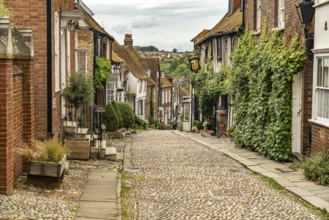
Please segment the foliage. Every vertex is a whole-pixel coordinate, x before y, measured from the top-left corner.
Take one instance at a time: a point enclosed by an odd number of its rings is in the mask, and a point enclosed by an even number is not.
[[[240,38],[233,55],[232,68],[229,80],[231,85],[227,88],[234,98],[235,117],[234,134],[235,141],[238,146],[256,151],[265,156],[278,161],[286,161],[291,159],[291,136],[292,104],[292,76],[302,70],[303,65],[306,58],[297,37],[293,38],[289,45],[281,39],[280,32],[275,32],[270,36],[264,28],[259,43],[256,47],[251,33],[246,33]]]
[[[163,130],[164,128],[163,122],[162,124],[160,121],[161,120],[156,120],[154,121],[155,127],[156,129]]]
[[[201,70],[198,73],[191,76],[192,80],[192,84],[194,89],[196,93],[199,98],[199,103],[201,112],[205,118],[209,118],[213,115],[213,111],[216,103],[216,101],[221,94],[226,94],[229,92],[230,82],[230,68],[224,65],[219,73],[215,73],[212,63],[209,60],[206,64],[202,64]]]
[[[187,58],[183,57],[184,58],[174,59],[165,59],[161,60],[160,67],[160,69],[161,71],[167,73],[165,74],[170,74],[174,72],[181,64],[186,64],[186,68],[187,66]],[[180,73],[185,74],[184,69],[185,71],[185,67],[183,66],[182,65],[179,69],[183,71],[181,72],[178,70],[176,71],[175,76],[183,76],[185,75],[180,75]]]
[[[183,122],[178,122],[178,129],[179,131],[183,131]]]
[[[118,118],[119,128],[122,128],[123,126],[123,119],[121,114],[117,106],[117,103],[114,101],[111,102],[112,106],[114,109]]]
[[[50,140],[42,141],[35,141],[32,146],[25,146],[19,149],[19,154],[31,160],[50,162],[54,162],[57,163],[62,160],[65,154],[69,152],[65,145],[62,145],[60,141],[57,139],[48,139]]]
[[[179,52],[178,51],[175,47],[172,52],[175,53]]]
[[[134,124],[134,114],[133,110],[129,104],[127,103],[122,102],[118,102],[117,105],[118,109],[121,114],[123,121],[123,127],[126,128],[132,128]]]
[[[183,63],[178,66],[177,67],[171,74],[173,77],[177,77],[188,76],[189,72],[189,69],[187,64],[185,63]]]
[[[160,50],[156,47],[151,45],[149,46],[135,46],[135,49],[142,52],[157,52]]]
[[[303,169],[304,169],[304,174],[306,178],[310,180],[315,181],[322,185],[329,185],[329,154],[328,150],[324,150],[312,155],[312,156],[305,159],[300,163],[299,167]]]
[[[5,6],[3,0],[0,0],[0,17],[9,17],[11,14],[11,12],[9,8]]]
[[[135,128],[138,128],[136,126],[137,126],[145,130],[146,130],[148,125],[147,122],[141,119],[137,116],[135,115]]]
[[[150,125],[154,123],[154,105],[153,96],[150,102],[150,114],[148,120],[148,121]]]
[[[95,65],[96,65],[94,79],[93,78],[94,86],[97,89],[103,90],[104,88],[104,84],[108,83],[109,79],[109,74],[111,70],[111,65],[109,61],[106,57],[100,57],[96,56],[96,60]]]
[[[75,120],[77,120],[77,113],[81,106],[83,107],[82,111],[80,111],[80,117],[79,117],[82,122],[85,122],[86,118],[85,115],[84,106],[88,106],[93,100],[94,90],[91,79],[86,77],[84,74],[74,73],[72,73],[69,78],[69,82],[67,87],[64,88],[63,93],[62,95],[66,102],[70,108],[74,107],[75,111]]]
[[[202,127],[202,122],[201,122],[198,120],[194,120],[192,124],[192,126],[197,128],[198,130],[202,130],[203,126]]]
[[[116,112],[112,104],[110,102],[106,107],[103,116],[103,123],[105,126],[107,131],[114,132],[118,130],[119,126],[119,120]]]

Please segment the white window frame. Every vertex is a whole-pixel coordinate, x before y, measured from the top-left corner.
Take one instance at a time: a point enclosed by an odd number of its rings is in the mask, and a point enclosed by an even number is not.
[[[261,10],[261,0],[256,0],[256,5],[257,3],[256,8],[256,30],[259,31],[260,31],[261,27],[261,16],[262,18],[261,13],[262,15]]]
[[[315,54],[314,57],[314,64],[313,83],[313,102],[312,121],[316,123],[320,124],[324,126],[329,127],[329,117],[327,118],[322,117],[318,116],[318,102],[319,104],[318,95],[318,91],[319,89],[329,91],[329,74],[327,79],[328,81],[328,87],[320,87],[317,85],[318,77],[318,60],[321,59],[327,58],[329,63],[329,53],[324,53],[326,54]],[[327,107],[328,111],[329,111],[329,106]],[[326,108],[324,107],[323,107],[324,109]]]
[[[59,24],[59,16],[57,12],[55,12],[54,15],[54,52],[55,78],[55,92],[61,91],[60,90],[60,58],[59,60],[60,53],[59,55],[60,47],[60,42]]]
[[[278,28],[284,28],[285,26],[285,0],[278,0],[278,19],[277,17],[278,21]]]
[[[164,91],[162,91],[162,103],[163,105],[165,100],[164,99]]]
[[[168,93],[169,93],[168,98],[169,102],[171,102],[171,90],[169,90]]]
[[[66,51],[67,55],[66,53],[67,60],[67,64],[66,66],[68,75],[70,76],[71,68],[71,35],[69,30],[66,31],[67,35],[66,37],[67,43],[66,42],[67,46],[67,53]]]
[[[115,101],[115,84],[113,83],[108,83],[106,87],[106,104],[108,104],[112,102],[113,101]],[[112,90],[112,94],[111,92]]]
[[[143,88],[143,92],[146,92],[147,82],[146,80],[142,81],[144,82],[143,85],[144,83]]]
[[[77,67],[76,71],[78,72],[78,73],[87,75],[88,69],[87,70],[88,55],[86,50],[78,49],[76,51],[77,63],[76,61]],[[85,71],[80,71],[80,59],[79,55],[81,55],[84,54],[84,67]]]

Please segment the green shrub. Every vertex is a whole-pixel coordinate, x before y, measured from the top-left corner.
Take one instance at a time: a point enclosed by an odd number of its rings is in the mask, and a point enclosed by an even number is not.
[[[179,122],[178,125],[178,129],[179,131],[183,131],[183,122]]]
[[[117,106],[117,103],[114,101],[111,102],[112,106],[116,112],[118,119],[119,124],[119,128],[122,128],[123,126],[123,121],[122,116]]]
[[[192,125],[194,126],[192,127],[196,127],[198,130],[202,130],[203,126],[202,127],[202,122],[201,122],[198,120],[194,120]]]
[[[106,128],[107,131],[114,132],[118,130],[119,126],[119,120],[115,110],[114,109],[112,105],[113,104],[108,104],[106,107],[105,111],[103,115],[103,123],[105,124]]]
[[[123,127],[126,128],[132,128],[134,125],[134,114],[133,110],[129,104],[127,103],[122,102],[118,102],[117,105],[117,107],[122,117],[123,123]]]
[[[329,154],[328,150],[324,150],[307,158],[301,162],[300,167],[305,170],[304,171],[304,176],[305,174],[306,178],[310,180],[315,181],[322,185],[329,185]]]
[[[147,130],[147,124],[148,126],[147,122],[146,122],[138,117],[139,116],[135,116],[135,126],[137,126],[145,130],[146,128]]]
[[[163,130],[164,129],[164,125],[158,120],[155,120],[154,123],[156,129]]]

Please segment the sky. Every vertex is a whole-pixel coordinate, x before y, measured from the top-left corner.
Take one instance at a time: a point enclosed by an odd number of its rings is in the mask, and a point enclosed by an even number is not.
[[[160,50],[172,51],[175,47],[179,52],[192,51],[193,45],[190,40],[204,29],[211,29],[224,15],[227,11],[228,4],[228,0],[82,0],[94,13],[94,19],[111,35],[121,44],[123,44],[124,34],[132,34],[134,46],[147,46],[151,45],[155,46]]]

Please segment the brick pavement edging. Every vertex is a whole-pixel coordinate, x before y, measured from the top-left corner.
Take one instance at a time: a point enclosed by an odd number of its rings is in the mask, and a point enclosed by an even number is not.
[[[173,131],[177,134],[188,138],[212,149],[218,151],[240,163],[248,169],[252,171],[260,174],[267,177],[271,178],[277,182],[284,188],[288,191],[294,194],[300,198],[316,207],[329,211],[329,187],[326,187],[317,185],[313,182],[306,180],[301,172],[291,172],[291,177],[283,172],[280,175],[280,171],[272,171],[279,168],[274,167],[279,167],[282,169],[290,169],[288,165],[276,162],[266,158],[260,156],[253,152],[247,150],[236,148],[233,144],[225,143],[221,143],[220,139],[214,138],[208,138],[202,137],[198,134],[190,133],[186,133],[179,131]],[[252,155],[253,159],[247,158],[246,153],[249,157]],[[262,159],[262,164],[258,162]]]

